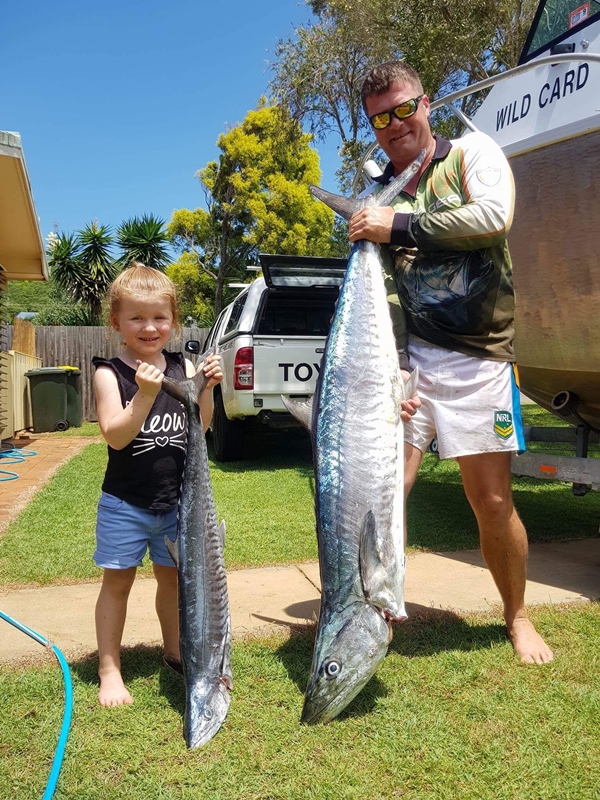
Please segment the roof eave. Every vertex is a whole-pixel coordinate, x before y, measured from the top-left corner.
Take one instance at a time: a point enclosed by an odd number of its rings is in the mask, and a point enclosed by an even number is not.
[[[6,272],[6,278],[10,280],[47,280],[49,275],[45,251],[22,147],[20,135],[16,133],[0,131],[0,261]]]

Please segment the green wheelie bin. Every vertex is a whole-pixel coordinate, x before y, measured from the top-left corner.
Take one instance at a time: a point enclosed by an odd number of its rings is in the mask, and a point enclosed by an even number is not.
[[[29,381],[30,387],[34,432],[39,433],[66,430],[69,426],[67,419],[67,372],[60,368],[47,367],[30,370],[25,374]]]
[[[62,366],[58,368],[66,371],[66,390],[67,396],[66,419],[70,427],[80,427],[82,423],[81,381],[81,372],[78,368],[69,366]]]

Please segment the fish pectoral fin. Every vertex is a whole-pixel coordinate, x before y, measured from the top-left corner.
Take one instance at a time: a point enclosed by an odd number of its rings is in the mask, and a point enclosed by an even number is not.
[[[220,680],[230,693],[233,689],[233,683],[230,675],[224,675],[220,677]]]
[[[366,599],[376,605],[381,605],[382,599],[389,595],[389,582],[390,570],[394,561],[394,555],[391,551],[389,543],[378,534],[374,513],[370,509],[366,514],[360,538],[359,555],[359,570],[364,594]]]
[[[408,400],[415,396],[419,373],[419,369],[417,366],[410,375],[409,379],[403,384],[402,388],[403,396],[403,400]]]
[[[292,400],[288,397],[281,395],[282,402],[295,419],[297,420],[310,431],[311,430],[313,403],[313,399],[312,397],[307,401],[300,402],[295,400]]]
[[[225,545],[226,529],[225,521],[223,519],[218,529],[221,540],[223,546]]]
[[[177,567],[179,567],[179,536],[175,540],[171,540],[168,536],[165,536],[164,539],[166,547],[174,562]]]

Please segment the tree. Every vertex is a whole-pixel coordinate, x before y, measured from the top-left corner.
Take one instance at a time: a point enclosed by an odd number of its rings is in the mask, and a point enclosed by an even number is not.
[[[276,97],[288,106],[293,117],[305,124],[319,138],[325,138],[334,130],[340,135],[342,165],[338,173],[342,190],[348,190],[349,180],[367,146],[373,139],[360,105],[360,87],[368,70],[378,62],[403,58],[419,72],[426,92],[432,98],[470,84],[515,65],[537,4],[536,0],[464,0],[459,4],[451,4],[444,0],[326,0],[306,0],[315,15],[315,22],[296,29],[294,38],[279,42],[272,68],[274,75],[271,85]],[[435,115],[434,126],[444,135],[456,135],[459,124],[450,111],[442,110]],[[484,96],[463,98],[462,110],[472,114]]]
[[[214,280],[216,314],[223,306],[226,282],[233,278],[246,280],[246,264],[256,263],[258,251],[302,255],[328,255],[332,254],[333,214],[327,207],[313,199],[308,187],[310,183],[320,183],[319,155],[310,145],[312,137],[302,132],[300,126],[285,109],[269,106],[262,100],[256,110],[249,112],[243,122],[220,136],[217,143],[221,151],[218,161],[210,162],[197,173],[205,193],[208,209],[182,210],[175,212],[168,227],[169,240],[180,251],[194,253],[198,266]]]
[[[169,265],[166,270],[166,275],[178,286],[178,303],[181,321],[185,324],[196,323],[203,327],[210,327],[215,320],[214,307],[214,282],[210,275],[201,269],[197,258],[193,252],[184,252],[176,262]]]
[[[91,324],[101,324],[102,302],[107,289],[118,273],[118,268],[114,261],[111,253],[112,243],[111,231],[109,227],[93,222],[74,234],[62,234],[51,239],[48,245],[47,256],[52,279],[75,302],[88,309]]]
[[[331,14],[338,26],[353,28],[356,35],[369,36],[388,58],[404,58],[419,72],[428,95],[446,94],[454,89],[471,84],[516,65],[528,29],[537,6],[537,0],[464,0],[458,5],[443,0],[371,0],[368,5],[360,0],[309,0],[309,5],[323,14]]]
[[[368,125],[363,113],[360,97],[360,88],[365,75],[372,66],[387,58],[388,52],[375,44],[366,36],[359,36],[354,25],[347,23],[344,17],[323,7],[315,24],[297,28],[294,37],[279,41],[276,48],[276,59],[271,66],[274,76],[270,86],[274,96],[289,109],[292,117],[307,127],[317,140],[323,141],[332,133],[340,138],[339,154],[343,164],[337,174],[342,190],[348,189],[346,176],[362,155],[366,147],[361,138],[361,133],[366,133]]]
[[[163,271],[171,261],[167,248],[168,240],[165,228],[165,221],[150,214],[139,217],[133,217],[125,221],[118,226],[116,234],[116,243],[123,253],[118,261],[119,267],[126,267],[133,261],[140,261],[146,265]]]

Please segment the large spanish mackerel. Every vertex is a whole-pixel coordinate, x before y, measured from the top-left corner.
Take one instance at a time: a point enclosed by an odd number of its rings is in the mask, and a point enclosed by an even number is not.
[[[187,431],[186,455],[182,491],[179,504],[178,535],[174,543],[167,539],[167,546],[178,568],[180,621],[180,646],[186,690],[186,702],[184,720],[184,737],[189,748],[202,746],[218,732],[227,714],[232,686],[231,661],[231,628],[224,555],[225,523],[218,526],[210,478],[206,442],[197,399],[206,385],[206,376],[202,372],[184,382],[163,378],[162,389],[181,402],[186,411]]]
[[[338,715],[367,683],[386,654],[390,638],[389,620],[405,619],[404,592],[403,424],[400,416],[402,399],[413,396],[416,375],[405,385],[402,377],[386,296],[379,245],[366,241],[354,243],[327,342],[310,418],[316,483],[315,500],[322,597],[312,666],[301,719],[305,723],[328,722]],[[311,186],[312,193],[348,220],[352,213],[368,204],[388,205],[420,168],[425,151],[383,191],[357,200],[342,198]],[[289,404],[290,410],[301,418],[303,409]]]

